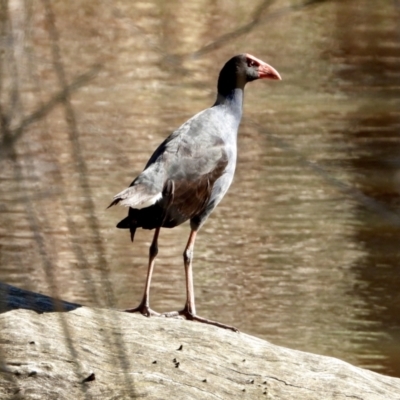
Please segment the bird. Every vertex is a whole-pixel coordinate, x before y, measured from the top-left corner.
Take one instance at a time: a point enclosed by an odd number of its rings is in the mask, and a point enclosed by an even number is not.
[[[137,229],[155,230],[150,247],[147,276],[143,296],[139,306],[124,311],[131,312],[139,312],[145,316],[186,317],[184,318],[236,331],[235,327],[196,315],[192,267],[194,247],[197,234],[207,219],[225,195],[233,180],[237,157],[237,135],[242,116],[243,99],[245,84],[260,79],[281,80],[281,76],[275,68],[246,52],[235,56],[228,60],[219,73],[215,103],[210,107],[198,113],[184,123],[162,142],[149,159],[144,169],[133,181],[128,188],[115,195],[108,208],[117,204],[129,207],[128,216],[117,224],[117,228],[129,230],[132,243]],[[183,310],[160,314],[150,308],[150,286],[158,249],[158,240],[161,228],[173,228],[190,220],[190,233],[183,254],[186,288],[186,301]]]

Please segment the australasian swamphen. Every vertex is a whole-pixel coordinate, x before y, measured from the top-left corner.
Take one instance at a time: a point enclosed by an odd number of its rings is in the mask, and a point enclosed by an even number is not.
[[[273,67],[249,54],[240,54],[230,59],[224,66],[219,74],[217,98],[213,106],[202,111],[191,118],[169,136],[154,152],[142,173],[137,176],[130,186],[115,196],[110,206],[117,204],[129,207],[129,215],[118,223],[117,227],[130,230],[132,242],[137,228],[155,229],[153,240],[149,252],[149,265],[143,298],[139,306],[125,311],[132,312],[139,312],[147,316],[159,314],[150,309],[149,302],[150,285],[155,261],[158,251],[158,238],[161,228],[172,228],[190,220],[191,231],[183,254],[186,277],[186,303],[182,311],[162,314],[166,316],[184,315],[188,319],[236,330],[234,327],[200,317],[196,315],[192,268],[193,250],[197,233],[208,217],[222,199],[231,184],[235,170],[237,154],[237,134],[242,115],[243,94],[246,83],[259,79],[268,79],[281,80],[280,75]]]

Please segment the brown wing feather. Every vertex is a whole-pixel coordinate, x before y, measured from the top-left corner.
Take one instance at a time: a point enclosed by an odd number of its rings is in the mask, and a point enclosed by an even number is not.
[[[175,184],[174,200],[172,204],[181,214],[186,216],[188,219],[202,211],[210,198],[212,187],[208,176],[204,176],[193,182],[183,181],[176,181]]]
[[[199,177],[195,180],[189,180],[185,179],[173,181],[173,199],[170,203],[165,217],[163,226],[168,227],[173,226],[177,220],[185,220],[190,219],[199,214],[205,209],[210,199],[214,183],[224,172],[228,163],[226,155],[224,153],[214,169],[208,173]]]

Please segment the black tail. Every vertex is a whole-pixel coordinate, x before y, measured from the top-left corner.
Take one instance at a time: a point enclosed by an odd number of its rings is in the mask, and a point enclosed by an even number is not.
[[[119,222],[116,227],[120,229],[129,229],[130,231],[131,240],[133,243],[135,234],[137,227],[135,223],[134,225],[134,222],[130,216],[128,216]]]
[[[117,228],[122,229],[129,229],[131,224],[131,218],[128,216],[119,222],[116,226]]]

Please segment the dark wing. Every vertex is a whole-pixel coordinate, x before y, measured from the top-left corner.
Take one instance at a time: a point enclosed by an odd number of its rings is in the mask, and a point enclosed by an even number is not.
[[[208,141],[207,145],[196,146],[196,141],[187,144],[186,140],[182,140],[178,151],[174,161],[170,163],[170,167],[168,173],[169,180],[173,183],[173,188],[169,199],[164,199],[168,204],[163,224],[166,227],[170,227],[175,226],[201,213],[205,208],[209,202],[215,181],[223,175],[226,169],[228,162],[228,158],[224,148],[224,143],[220,138],[214,137],[208,137]]]

